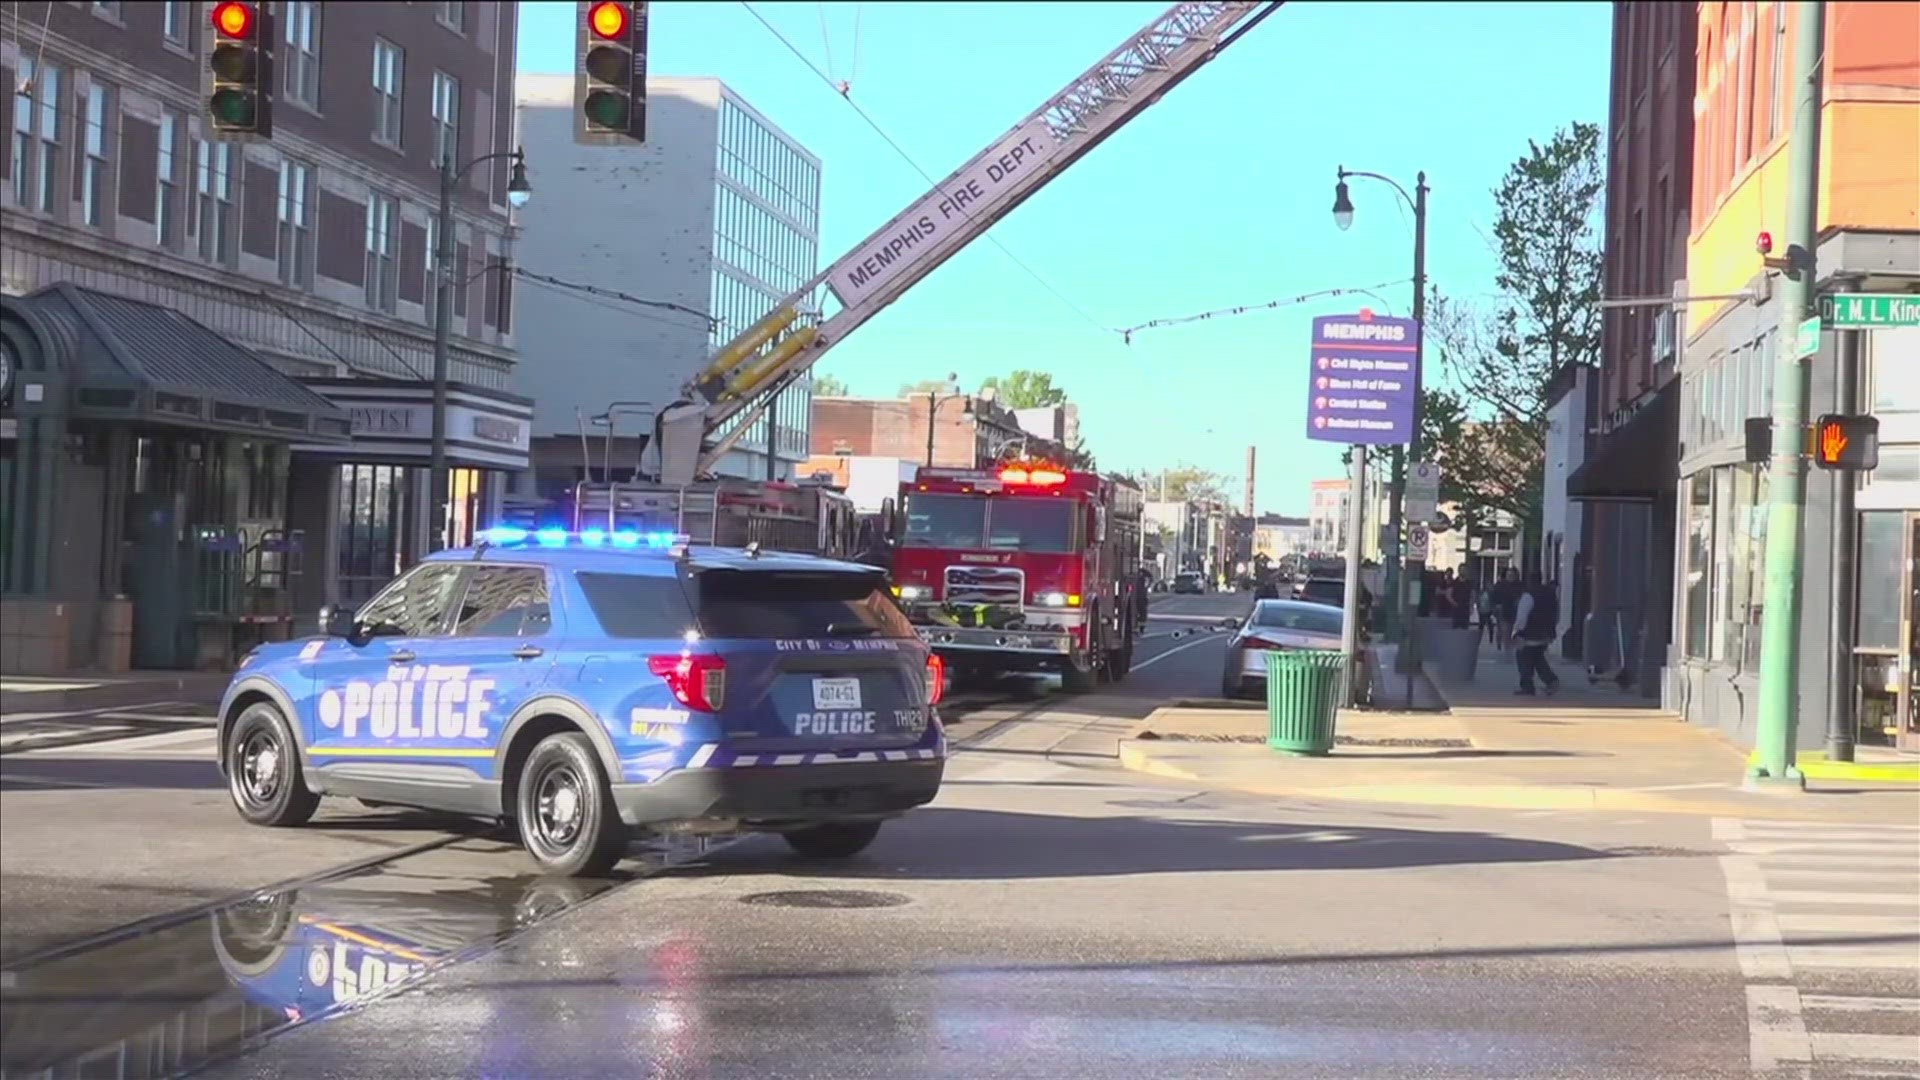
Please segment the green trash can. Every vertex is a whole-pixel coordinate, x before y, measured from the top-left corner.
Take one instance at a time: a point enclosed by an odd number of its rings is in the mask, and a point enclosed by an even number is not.
[[[1269,730],[1267,746],[1289,755],[1326,756],[1334,745],[1335,721],[1345,680],[1345,655],[1333,650],[1277,650],[1266,653]]]

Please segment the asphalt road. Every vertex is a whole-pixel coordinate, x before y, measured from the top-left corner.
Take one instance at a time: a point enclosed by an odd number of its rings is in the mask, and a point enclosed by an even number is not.
[[[1116,738],[1159,704],[1216,688],[1224,638],[1203,620],[1246,608],[1243,597],[1164,598],[1125,685],[1069,698],[1044,681],[1005,686],[951,726],[959,749],[938,802],[889,825],[872,850],[839,868],[799,863],[778,840],[752,839],[703,853],[686,844],[626,865],[618,881],[586,885],[531,878],[519,853],[487,836],[450,837],[436,822],[346,810],[321,827],[281,833],[239,828],[219,789],[132,746],[19,754],[0,761],[0,910],[9,935],[0,1075],[111,1053],[222,1077],[519,1077],[1692,1076],[1748,1076],[1760,1051],[1751,991],[1733,947],[1718,825],[1696,818],[1487,811],[1248,799],[1117,770]],[[25,951],[149,913],[427,842],[442,845],[385,861],[375,872],[295,885],[242,906],[34,962]],[[1917,966],[1817,985],[1833,1001],[1868,992],[1920,998]],[[72,759],[69,787],[12,779]],[[1898,1043],[1914,1024],[1899,1016],[1877,1029]]]

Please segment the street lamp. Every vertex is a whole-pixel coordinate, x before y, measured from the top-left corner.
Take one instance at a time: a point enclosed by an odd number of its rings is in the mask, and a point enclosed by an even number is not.
[[[1423,381],[1426,230],[1427,195],[1429,191],[1424,171],[1417,173],[1415,192],[1411,197],[1400,183],[1382,174],[1349,170],[1338,166],[1333,214],[1337,227],[1344,231],[1351,227],[1355,210],[1349,195],[1348,178],[1374,179],[1389,184],[1412,209],[1414,216],[1413,288],[1412,317],[1421,330],[1416,339],[1414,382],[1415,398],[1409,443],[1391,448],[1389,524],[1385,556],[1388,593],[1396,601],[1386,609],[1395,613],[1404,632],[1403,671],[1418,671],[1418,636],[1413,630],[1412,582],[1419,581],[1425,560],[1409,560],[1403,576],[1400,571],[1400,537],[1404,515],[1406,465],[1409,455],[1416,463],[1421,457],[1419,392]],[[1391,614],[1388,629],[1394,627]]]
[[[929,390],[929,414],[927,435],[926,466],[933,467],[935,451],[936,421],[939,407],[947,401],[959,398],[968,398],[964,412],[967,416],[972,414],[971,395],[957,389],[953,392],[943,396],[936,390]],[[957,373],[949,373],[948,384],[957,386]]]
[[[430,473],[431,532],[429,539],[430,551],[446,547],[449,515],[450,483],[447,459],[447,421],[454,249],[453,203],[459,183],[477,165],[508,157],[514,162],[507,189],[508,204],[515,209],[524,207],[532,196],[527,176],[523,149],[480,156],[455,170],[450,152],[441,162],[436,227],[435,262],[436,268]]]

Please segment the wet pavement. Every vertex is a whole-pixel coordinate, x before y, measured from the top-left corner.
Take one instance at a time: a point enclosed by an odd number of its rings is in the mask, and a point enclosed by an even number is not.
[[[1747,1003],[1728,933],[1726,889],[1704,821],[1260,800],[1145,778],[1114,768],[1118,737],[1159,703],[1216,685],[1225,635],[1179,635],[1165,622],[1151,628],[1126,687],[1066,699],[1032,687],[955,725],[961,749],[937,804],[890,824],[869,852],[837,867],[803,863],[766,837],[628,862],[614,883],[528,878],[525,857],[500,837],[439,832],[431,822],[342,808],[311,830],[236,829],[223,792],[131,745],[14,755],[0,764],[1,854],[18,866],[13,836],[35,838],[42,875],[64,865],[42,830],[84,806],[104,821],[167,823],[156,854],[113,867],[111,837],[60,874],[72,898],[119,879],[147,896],[306,873],[286,887],[116,936],[47,930],[0,970],[0,1076],[69,1075],[328,1078],[435,1077],[1678,1076],[1749,1076]],[[26,893],[0,878],[6,915],[63,902],[51,884]],[[356,847],[363,871],[330,878]],[[61,788],[78,776],[105,787]]]

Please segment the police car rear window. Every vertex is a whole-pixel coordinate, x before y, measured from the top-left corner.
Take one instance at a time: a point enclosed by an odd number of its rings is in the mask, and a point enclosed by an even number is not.
[[[606,636],[627,639],[678,639],[697,626],[693,611],[678,577],[581,571],[575,577]]]
[[[912,638],[916,632],[885,590],[882,576],[836,572],[707,570],[697,575],[698,614],[702,632],[713,638],[789,639],[837,636],[853,637]]]

